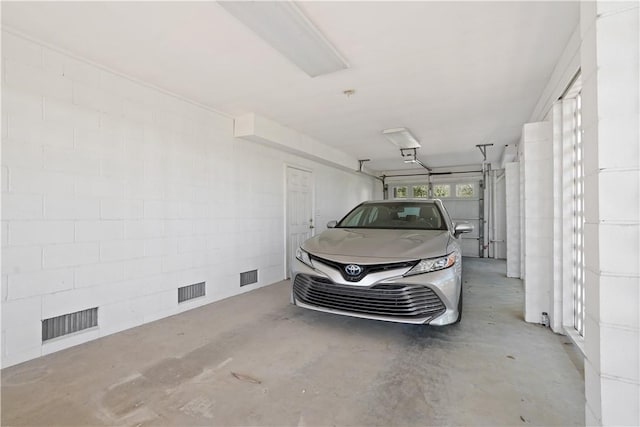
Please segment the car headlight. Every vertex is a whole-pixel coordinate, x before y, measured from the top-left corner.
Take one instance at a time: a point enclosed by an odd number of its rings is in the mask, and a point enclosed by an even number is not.
[[[419,263],[406,273],[405,276],[425,273],[440,270],[445,269],[454,265],[457,259],[457,252],[453,252],[443,257],[424,259],[419,262]]]
[[[302,262],[303,263],[312,268],[313,268],[309,254],[305,251],[299,247],[298,247],[296,251],[296,258]]]

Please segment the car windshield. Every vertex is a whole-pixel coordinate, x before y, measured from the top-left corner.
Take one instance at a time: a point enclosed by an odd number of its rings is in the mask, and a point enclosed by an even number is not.
[[[446,230],[447,226],[439,207],[434,203],[402,201],[391,203],[368,203],[362,204],[353,209],[350,213],[337,224],[337,228],[364,228],[387,229],[408,229],[431,230]]]

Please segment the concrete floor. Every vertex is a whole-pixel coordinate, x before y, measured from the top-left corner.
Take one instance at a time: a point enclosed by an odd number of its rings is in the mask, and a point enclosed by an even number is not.
[[[2,425],[292,425],[305,426],[348,425],[584,425],[584,394],[581,361],[570,341],[540,326],[526,324],[522,319],[523,295],[521,281],[504,278],[505,264],[500,261],[465,259],[465,305],[461,324],[448,327],[421,327],[350,318],[305,310],[289,305],[289,282],[283,282],[6,369],[2,371]]]

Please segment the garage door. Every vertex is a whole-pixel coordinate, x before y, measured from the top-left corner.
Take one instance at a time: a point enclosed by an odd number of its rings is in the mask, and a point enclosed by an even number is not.
[[[474,229],[472,233],[462,235],[462,250],[463,256],[480,257],[479,243],[479,239],[482,222],[480,215],[480,188],[479,181],[463,180],[464,181],[433,182],[433,197],[441,199],[454,222],[467,222],[473,225]]]
[[[481,226],[483,222],[480,216],[480,177],[462,177],[458,181],[449,178],[445,181],[438,181],[432,178],[432,197],[441,199],[454,222],[468,222],[474,226],[474,232],[461,235],[462,256],[480,257],[480,250],[479,243]],[[390,198],[428,198],[428,184],[392,184],[390,190]]]

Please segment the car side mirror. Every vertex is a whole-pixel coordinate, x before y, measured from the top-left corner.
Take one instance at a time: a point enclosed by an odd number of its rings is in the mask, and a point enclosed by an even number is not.
[[[337,224],[337,221],[333,220],[327,223],[327,228],[335,228]]]
[[[474,226],[472,224],[468,223],[457,223],[459,224],[455,224],[454,230],[454,234],[457,238],[460,234],[468,233],[472,232],[474,230]]]

